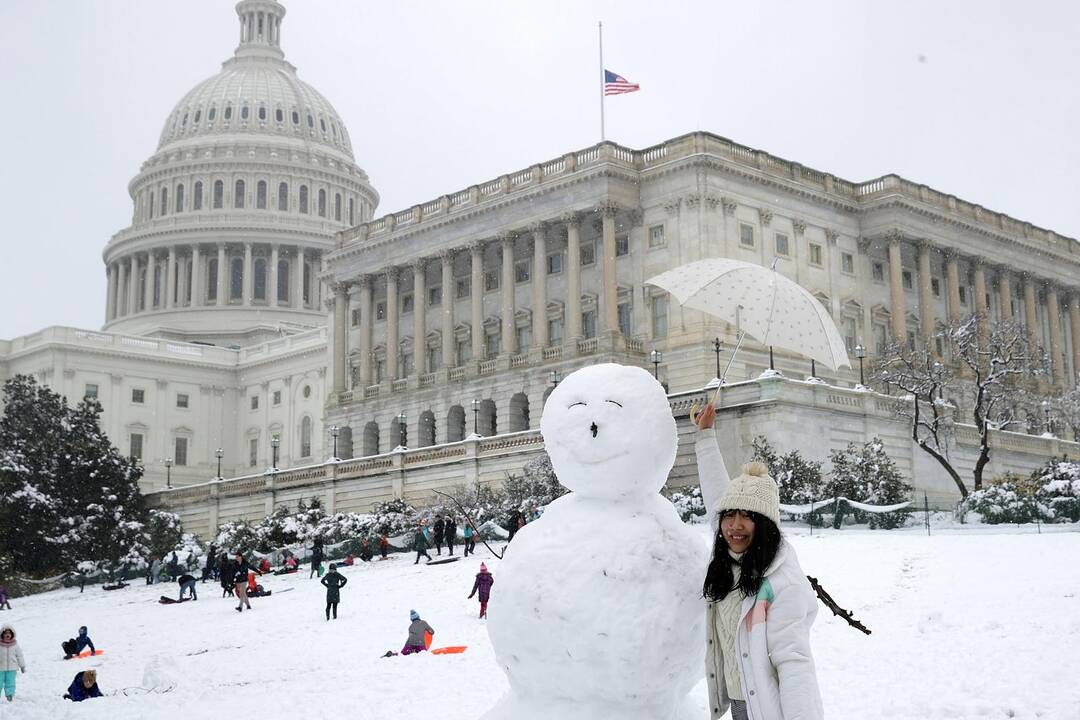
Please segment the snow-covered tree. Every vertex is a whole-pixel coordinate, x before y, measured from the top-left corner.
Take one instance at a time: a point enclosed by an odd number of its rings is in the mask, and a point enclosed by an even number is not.
[[[670,492],[670,499],[683,522],[695,522],[705,517],[707,513],[699,486],[676,488]]]
[[[796,449],[782,455],[773,447],[765,436],[758,436],[752,441],[753,453],[752,460],[761,461],[769,467],[769,474],[778,484],[781,504],[806,504],[826,497],[821,471],[822,462],[807,460]]]
[[[246,553],[256,548],[259,544],[259,539],[251,525],[244,519],[225,522],[219,528],[214,543],[220,548],[230,553],[234,553],[238,551]]]
[[[1080,462],[1055,458],[1033,473],[1031,479],[1039,485],[1034,494],[1036,499],[1044,509],[1044,519],[1055,522],[1080,522]]]
[[[156,509],[149,509],[146,525],[147,541],[149,552],[161,558],[175,550],[182,541],[183,531],[181,520],[178,514]]]
[[[497,521],[506,526],[513,522],[519,515],[528,515],[543,508],[569,491],[559,483],[549,457],[545,451],[528,461],[520,474],[508,474],[503,484],[503,499]]]
[[[910,499],[913,488],[902,476],[891,457],[886,453],[883,442],[879,438],[875,438],[861,445],[850,443],[845,450],[834,450],[829,457],[832,467],[825,491],[827,496],[842,497],[870,505],[894,505]],[[908,514],[906,510],[884,513],[868,512],[853,508],[853,514],[858,522],[868,522],[872,528],[894,528],[903,525]],[[834,525],[839,528],[844,510],[841,506],[834,519]]]
[[[981,521],[989,524],[1034,522],[1042,516],[1038,501],[1019,487],[1015,476],[1005,476],[970,494],[962,500],[958,507],[958,513],[962,519],[968,519],[973,512]]]
[[[1072,433],[1073,437],[1076,441],[1080,442],[1080,386],[1078,386],[1060,396],[1055,403],[1055,409],[1065,427]],[[1076,340],[1080,343],[1080,337]]]

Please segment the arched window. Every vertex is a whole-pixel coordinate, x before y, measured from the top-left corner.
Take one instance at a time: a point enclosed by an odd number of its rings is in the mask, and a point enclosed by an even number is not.
[[[224,120],[228,121],[231,120],[232,114],[232,105],[227,105],[224,110]]]
[[[216,117],[216,106],[211,106],[208,111],[208,117],[207,115],[208,122],[213,122]]]
[[[241,120],[247,121],[249,115],[249,106],[245,104],[241,109]]]
[[[285,259],[279,259],[278,266],[277,280],[278,284],[276,298],[278,302],[288,302],[289,296],[289,261]]]
[[[264,301],[267,299],[266,287],[267,283],[267,263],[265,258],[256,258],[254,262],[254,299]]]
[[[363,439],[363,444],[362,455],[365,456],[377,455],[379,452],[379,428],[377,422],[371,421],[366,424],[364,428]]]
[[[223,180],[218,180],[214,182],[213,191],[213,209],[221,209],[223,206]]]
[[[275,112],[275,116],[276,122],[281,123],[284,121],[284,111],[280,108],[276,108]]]
[[[321,130],[324,134],[327,132],[326,123],[324,118],[320,117],[320,124]]]
[[[318,213],[320,217],[326,217],[326,193],[324,189],[320,189],[318,196]]]
[[[335,221],[341,221],[342,217],[342,198],[339,192],[335,194],[334,209],[334,217]]]
[[[162,188],[160,195],[160,215],[164,216],[167,212],[168,204],[168,192],[167,188]]]
[[[301,457],[306,458],[311,456],[311,444],[312,422],[310,416],[306,416],[301,420],[300,433],[300,453]]]
[[[257,209],[267,209],[267,185],[265,181],[260,180],[257,184],[257,192],[256,205]]]
[[[455,442],[464,440],[466,433],[466,421],[464,408],[460,405],[455,405],[450,408],[447,418],[446,442]]]
[[[429,409],[421,413],[419,418],[417,447],[427,447],[435,444],[436,430],[436,423],[434,414]]]
[[[245,182],[241,178],[240,180],[236,180],[234,190],[234,208],[244,208],[245,204]]]
[[[189,114],[185,111],[184,115],[182,117],[181,124],[181,128],[185,128],[188,118]]]
[[[217,302],[217,296],[218,261],[216,257],[213,257],[208,260],[207,267],[206,295],[208,302]]]
[[[278,211],[288,211],[288,184],[284,182],[280,182],[278,190]]]
[[[314,120],[313,116],[309,113],[307,115],[307,124],[309,128],[313,129],[314,127]]]
[[[292,120],[293,124],[298,126],[300,123],[300,115],[296,110],[292,110]]]
[[[196,181],[193,194],[193,210],[202,210],[203,192],[203,185],[202,181]]]
[[[243,296],[243,287],[244,263],[242,258],[233,258],[230,267],[230,279],[229,296],[230,300],[241,300]]]
[[[338,135],[337,128],[335,123],[331,122],[332,135],[336,141],[338,139]]]
[[[301,185],[299,191],[299,212],[306,215],[309,211],[308,206],[308,189],[306,185]]]
[[[523,393],[518,393],[513,395],[510,401],[509,432],[518,432],[528,430],[530,421],[529,414],[529,402],[527,396]]]
[[[355,225],[354,200],[353,198],[349,198],[348,203],[348,221],[350,225]]]
[[[258,109],[258,119],[261,121],[265,121],[267,117],[267,111],[265,106],[260,105]]]
[[[193,124],[197,125],[200,121],[202,112],[201,109],[197,109],[194,116],[193,123]]]
[[[489,437],[497,434],[497,409],[494,401],[490,399],[486,399],[481,402],[478,415],[478,433]]]
[[[176,189],[175,208],[175,212],[182,212],[184,208],[184,194],[185,188],[183,184],[178,184]]]

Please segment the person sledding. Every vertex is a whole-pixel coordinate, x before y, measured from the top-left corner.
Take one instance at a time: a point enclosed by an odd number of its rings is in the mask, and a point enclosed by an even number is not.
[[[434,631],[428,623],[422,619],[415,610],[410,610],[410,624],[406,642],[399,655],[408,655],[426,651],[429,646],[434,635]],[[383,657],[389,657],[399,654],[388,651]]]
[[[82,652],[84,648],[89,647],[91,656],[97,653],[95,646],[88,634],[88,628],[85,626],[80,626],[78,633],[78,637],[74,639],[70,639],[62,643],[62,648],[65,653],[64,659],[69,659],[78,655]]]
[[[321,580],[321,584],[327,588],[326,597],[326,620],[329,621],[331,617],[331,610],[333,613],[333,618],[337,620],[337,610],[340,599],[340,589],[346,585],[347,579],[341,574],[337,572],[337,565],[331,562],[329,566],[329,571]]]
[[[476,575],[472,591],[468,597],[470,600],[474,595],[478,594],[480,609],[479,618],[486,618],[487,607],[489,600],[491,588],[494,582],[492,574],[488,570],[485,563],[481,562],[480,570]]]
[[[8,702],[13,701],[15,695],[17,671],[26,673],[26,663],[21,649],[17,643],[15,632],[12,626],[5,624],[0,629],[0,687]]]
[[[80,702],[90,698],[98,697],[102,697],[103,694],[97,684],[97,677],[96,670],[89,669],[84,671],[77,673],[74,678],[63,698],[76,702]]]

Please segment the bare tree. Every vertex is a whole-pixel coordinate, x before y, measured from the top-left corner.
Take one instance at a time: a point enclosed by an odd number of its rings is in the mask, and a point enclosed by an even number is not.
[[[1055,408],[1060,416],[1064,426],[1071,430],[1076,441],[1080,442],[1080,385],[1070,391],[1063,394],[1055,403]]]
[[[1026,329],[1012,321],[990,323],[981,333],[979,316],[973,316],[948,328],[945,334],[952,359],[964,368],[967,388],[971,395],[972,417],[980,439],[979,453],[973,471],[974,487],[977,491],[983,487],[983,473],[990,459],[990,431],[996,429],[1005,429],[1016,420],[1015,407],[1033,403],[1037,393],[1031,389],[1036,380],[1047,373],[1049,361],[1046,351],[1032,343]]]

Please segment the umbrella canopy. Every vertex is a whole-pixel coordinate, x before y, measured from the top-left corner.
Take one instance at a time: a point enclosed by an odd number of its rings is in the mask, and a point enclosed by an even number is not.
[[[729,259],[714,258],[692,262],[647,279],[646,283],[662,288],[676,298],[683,307],[696,309],[735,325],[748,335],[764,345],[786,349],[813,359],[834,370],[843,367],[851,367],[843,338],[828,312],[809,291],[770,268],[751,263]]]

